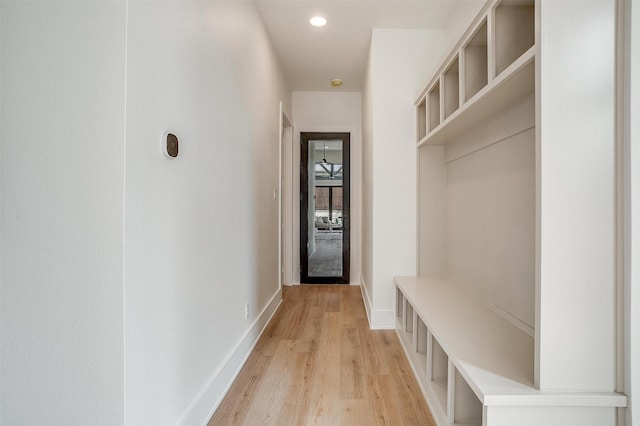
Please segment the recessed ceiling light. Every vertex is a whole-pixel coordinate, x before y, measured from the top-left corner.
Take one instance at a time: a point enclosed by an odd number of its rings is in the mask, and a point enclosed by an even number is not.
[[[323,27],[327,24],[327,20],[324,17],[320,16],[313,16],[309,21],[309,22],[312,26],[319,27]]]
[[[331,84],[332,87],[338,87],[342,86],[343,82],[343,80],[341,79],[333,79],[330,84]]]

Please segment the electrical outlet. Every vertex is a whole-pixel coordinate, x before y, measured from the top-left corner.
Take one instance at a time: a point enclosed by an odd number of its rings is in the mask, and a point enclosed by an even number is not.
[[[245,319],[248,319],[249,315],[249,305],[250,304],[246,303],[244,309],[244,313]]]

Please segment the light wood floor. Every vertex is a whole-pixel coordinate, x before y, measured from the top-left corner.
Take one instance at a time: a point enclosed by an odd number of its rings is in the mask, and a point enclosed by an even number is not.
[[[344,285],[305,285],[283,288],[283,302],[242,370],[208,425],[317,425],[435,425],[396,335],[393,330],[377,331],[369,330],[359,287]]]

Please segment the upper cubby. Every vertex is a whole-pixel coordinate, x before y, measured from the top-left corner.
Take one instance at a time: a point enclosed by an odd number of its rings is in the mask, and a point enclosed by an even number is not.
[[[535,91],[535,8],[533,0],[503,0],[492,2],[487,5],[445,60],[422,93],[417,104],[419,120],[424,117],[425,122],[418,125],[418,145],[443,145]]]
[[[464,97],[465,101],[470,99],[488,84],[488,59],[487,36],[487,22],[485,20],[470,40],[465,46],[463,50],[464,60],[464,80],[465,84]]]
[[[444,118],[447,118],[458,109],[460,104],[459,75],[459,61],[457,55],[455,59],[443,74],[444,110]]]
[[[534,45],[535,39],[534,27],[535,21],[535,10],[533,1],[523,1],[505,0],[496,6],[494,13],[495,30],[495,64],[496,70],[495,74],[498,75],[506,69],[518,58]]]

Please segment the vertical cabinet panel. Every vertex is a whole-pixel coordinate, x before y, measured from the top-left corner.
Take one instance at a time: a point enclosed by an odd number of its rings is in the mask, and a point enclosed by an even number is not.
[[[418,141],[422,140],[427,134],[427,116],[426,97],[418,105],[416,114]]]
[[[436,128],[440,124],[441,120],[440,111],[440,85],[438,81],[429,92],[428,96],[429,106],[429,129],[432,130]]]

